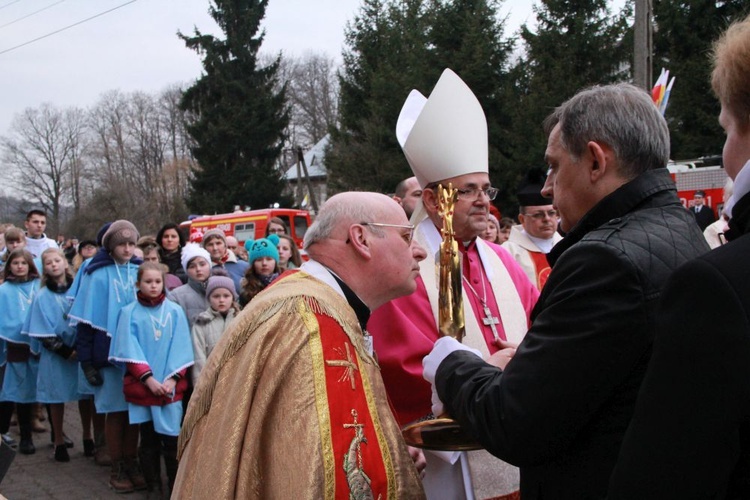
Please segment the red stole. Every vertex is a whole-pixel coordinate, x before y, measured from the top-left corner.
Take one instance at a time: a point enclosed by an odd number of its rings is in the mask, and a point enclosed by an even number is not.
[[[548,279],[551,272],[551,268],[547,260],[546,253],[529,251],[529,255],[534,265],[537,279],[537,288],[541,291]]]
[[[320,384],[324,383],[326,411],[322,411],[320,402],[318,406],[325,454],[332,457],[332,461],[326,463],[326,490],[330,488],[330,473],[335,475],[335,498],[348,499],[356,488],[365,484],[364,475],[368,478],[373,498],[392,498],[396,482],[389,448],[384,436],[366,364],[362,362],[349,338],[335,320],[325,315],[315,313],[319,327],[320,351],[313,345],[313,369],[317,388],[324,389]],[[324,438],[327,433],[330,437],[330,441]]]

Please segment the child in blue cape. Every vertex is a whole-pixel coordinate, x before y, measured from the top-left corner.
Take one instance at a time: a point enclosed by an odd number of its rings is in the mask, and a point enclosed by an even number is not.
[[[37,381],[37,402],[49,404],[50,410],[55,461],[68,462],[70,459],[64,439],[63,426],[65,403],[74,400],[80,401],[83,396],[78,391],[78,366],[75,348],[75,329],[69,325],[68,314],[71,304],[66,294],[72,283],[73,277],[63,251],[57,248],[50,248],[43,251],[41,257],[44,272],[41,279],[40,288],[35,296],[23,330],[31,338],[31,353],[40,357]],[[84,452],[92,456],[94,444],[89,426],[83,426]],[[86,410],[81,411],[82,421]]]
[[[102,238],[104,251],[100,251],[93,257],[85,271],[69,314],[77,329],[76,350],[85,377],[94,390],[94,399],[97,412],[106,414],[105,428],[106,442],[111,460],[110,487],[119,494],[147,487],[138,459],[138,426],[128,424],[128,406],[123,394],[124,367],[109,364],[109,349],[115,335],[118,316],[121,310],[136,299],[135,287],[137,268],[141,261],[133,258],[135,245],[139,235],[134,225],[127,220],[119,220],[112,223]]]
[[[141,462],[150,491],[160,486],[160,448],[164,458],[170,493],[173,486],[177,470],[177,439],[179,435],[182,416],[181,400],[187,384],[185,376],[188,368],[195,362],[187,317],[180,306],[165,299],[164,282],[164,271],[159,264],[149,262],[139,266],[137,301],[122,309],[110,351],[110,361],[125,364],[127,370],[124,388],[125,398],[128,402],[130,423],[141,425]]]
[[[81,416],[84,437],[92,434],[90,430],[93,423],[94,446],[84,439],[84,455],[94,457],[96,465],[108,466],[112,463],[105,442],[105,428],[106,414],[96,412],[94,402],[94,387],[89,384],[79,364],[78,373],[78,392],[87,397],[79,400],[79,409]],[[107,221],[99,230],[95,240],[84,240],[79,245],[79,252],[73,260],[72,271],[74,275],[74,280],[66,294],[68,300],[72,303],[77,295],[86,272],[86,269],[98,252],[108,253],[103,246],[103,238],[112,223]]]
[[[9,253],[3,273],[4,281],[0,288],[0,336],[5,344],[6,363],[0,396],[0,401],[16,403],[17,414],[21,437],[19,451],[23,454],[32,454],[36,451],[32,438],[32,406],[36,401],[36,384],[38,368],[38,357],[31,355],[29,337],[22,334],[22,328],[30,310],[33,298],[39,287],[38,273],[32,255],[21,247]],[[0,432],[7,433],[13,406],[4,403],[0,409]]]

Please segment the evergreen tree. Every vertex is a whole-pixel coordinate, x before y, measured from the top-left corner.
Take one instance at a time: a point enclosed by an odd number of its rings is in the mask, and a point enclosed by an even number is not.
[[[654,34],[654,73],[658,75],[658,71],[665,66],[676,79],[666,113],[671,139],[671,158],[676,159],[688,159],[703,156],[720,154],[724,140],[723,133],[717,121],[721,105],[711,91],[710,78],[712,67],[710,59],[711,45],[731,22],[743,18],[750,10],[746,0],[655,0],[654,5],[654,19],[657,27]]]
[[[426,34],[429,23],[429,13],[423,0],[364,0],[360,11],[346,29],[345,37],[347,46],[343,55],[343,67],[339,74],[339,126],[332,131],[330,148],[326,155],[329,187],[332,191],[348,189],[366,189],[383,192],[391,192],[399,181],[411,175],[409,168],[395,137],[396,121],[405,98],[413,88],[430,90],[441,70],[431,64]]]
[[[606,0],[543,0],[533,8],[537,17],[537,29],[534,33],[525,25],[520,29],[525,48],[525,54],[518,62],[513,71],[517,100],[513,117],[513,135],[509,142],[511,159],[524,172],[533,167],[543,165],[546,140],[542,127],[543,121],[554,109],[581,89],[594,84],[605,84],[624,79],[628,76],[626,72],[632,51],[626,37],[628,10],[613,18],[607,6]],[[514,183],[520,182],[520,172]]]
[[[480,102],[487,118],[489,141],[489,168],[492,184],[500,189],[500,194],[495,203],[502,209],[503,202],[514,190],[511,180],[516,177],[519,167],[508,160],[508,142],[510,130],[510,109],[515,106],[511,90],[509,74],[510,59],[515,41],[504,36],[504,23],[499,18],[500,0],[435,0],[433,6],[434,11],[430,39],[437,67],[453,69],[466,83]]]
[[[490,161],[492,172],[499,172],[497,166],[503,163],[503,136],[508,120],[503,89],[512,42],[503,39],[503,27],[497,16],[499,2],[495,0],[364,0],[360,13],[347,29],[346,38],[348,49],[344,54],[344,66],[340,76],[339,128],[333,132],[331,148],[326,158],[332,189],[363,188],[389,192],[403,179],[412,175],[395,137],[395,125],[402,105],[411,90],[417,89],[428,97],[443,70],[450,67],[462,77],[477,96],[487,115],[490,135]]]
[[[204,213],[227,212],[235,205],[249,205],[259,209],[279,201],[283,183],[275,163],[281,152],[285,129],[289,120],[289,112],[285,100],[285,86],[278,86],[276,81],[280,57],[267,67],[261,67],[258,61],[258,52],[265,33],[258,33],[260,24],[265,14],[267,0],[215,0],[208,11],[227,37],[223,40],[196,30],[193,36],[179,35],[189,48],[201,55],[204,73],[183,95],[180,108],[193,114],[195,119],[187,128],[197,144],[192,151],[200,167],[195,169],[189,195],[189,205],[192,210]]]

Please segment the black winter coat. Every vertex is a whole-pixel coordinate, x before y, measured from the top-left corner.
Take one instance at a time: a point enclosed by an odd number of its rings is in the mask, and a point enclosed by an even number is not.
[[[681,267],[668,282],[660,305],[658,326],[653,355],[637,404],[631,427],[628,431],[612,479],[610,494],[611,499],[750,499],[750,194],[746,194],[735,206],[727,235],[730,242]],[[697,304],[691,300],[698,292],[702,298]]]
[[[493,454],[521,468],[521,495],[524,500],[604,498],[624,433],[632,416],[638,390],[648,362],[655,329],[655,307],[667,278],[679,265],[709,250],[691,214],[679,202],[674,184],[665,168],[644,173],[600,201],[549,254],[552,271],[532,315],[532,326],[504,372],[465,352],[454,352],[439,365],[436,381],[438,392],[449,413],[459,420]]]

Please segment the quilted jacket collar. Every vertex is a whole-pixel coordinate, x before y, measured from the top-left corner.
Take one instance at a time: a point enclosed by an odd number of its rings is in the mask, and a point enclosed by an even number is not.
[[[750,193],[743,196],[734,206],[732,210],[732,217],[729,222],[730,229],[725,234],[728,240],[730,241],[750,232]]]
[[[586,234],[608,222],[623,216],[637,209],[666,206],[672,204],[680,204],[676,194],[676,187],[666,167],[647,171],[619,188],[604,198],[587,213],[583,217],[552,250],[548,255],[548,261],[552,266],[564,251],[582,239]]]

